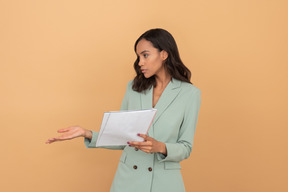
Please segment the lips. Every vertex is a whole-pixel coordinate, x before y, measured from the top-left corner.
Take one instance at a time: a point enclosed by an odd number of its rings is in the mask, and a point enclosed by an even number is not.
[[[141,69],[141,72],[144,73],[148,70],[146,69]]]

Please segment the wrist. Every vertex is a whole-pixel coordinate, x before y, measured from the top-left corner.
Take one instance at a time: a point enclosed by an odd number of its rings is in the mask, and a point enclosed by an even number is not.
[[[86,138],[91,140],[92,139],[92,135],[93,135],[92,131],[88,130],[85,129],[84,131],[84,135],[82,135]]]
[[[159,152],[166,156],[167,154],[166,144],[164,143],[162,143],[161,152]]]

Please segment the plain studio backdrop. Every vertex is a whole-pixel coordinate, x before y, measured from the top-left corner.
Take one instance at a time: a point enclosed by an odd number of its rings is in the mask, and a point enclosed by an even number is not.
[[[192,82],[202,90],[202,104],[192,152],[190,158],[181,162],[185,185],[188,192],[284,192],[288,191],[287,180],[287,136],[288,120],[287,116],[288,102],[288,27],[288,3],[284,0],[180,0],[176,1],[158,0],[139,1],[131,0],[98,1],[88,0],[57,0],[45,1],[29,0],[7,1],[1,0],[0,5],[0,116],[1,137],[0,142],[0,191],[7,192],[23,191],[28,192],[49,192],[108,191],[116,170],[121,151],[98,149],[85,149],[82,139],[46,145],[46,140],[57,135],[56,130],[74,125],[98,131],[105,111],[119,110],[127,82],[134,77],[133,63],[136,58],[133,48],[135,40],[146,30],[158,27],[166,29],[175,37],[183,61],[192,72]]]

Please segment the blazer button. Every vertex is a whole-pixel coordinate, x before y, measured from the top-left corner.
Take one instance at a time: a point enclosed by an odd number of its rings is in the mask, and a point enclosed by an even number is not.
[[[137,166],[135,165],[132,167],[135,169],[137,169]]]
[[[138,151],[139,149],[135,147],[135,151]]]
[[[152,168],[150,167],[148,169],[150,173],[152,170]]]

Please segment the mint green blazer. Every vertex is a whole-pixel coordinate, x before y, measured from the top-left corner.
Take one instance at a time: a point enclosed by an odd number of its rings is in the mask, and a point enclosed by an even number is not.
[[[123,150],[113,182],[110,191],[111,192],[185,192],[185,189],[181,173],[181,167],[179,162],[189,157],[192,149],[194,136],[201,100],[201,92],[198,88],[191,84],[174,79],[172,79],[163,92],[156,105],[157,112],[153,122],[148,132],[148,136],[153,138],[166,144],[167,152],[167,157],[160,153],[148,154],[140,150],[128,146],[115,146],[103,147],[109,149],[116,149]],[[127,89],[121,106],[121,110],[131,110],[152,109],[153,88],[142,93],[137,92],[132,90],[132,80],[127,84]],[[93,136],[91,140],[85,139],[85,145],[89,148],[95,148],[98,132],[93,132]]]

